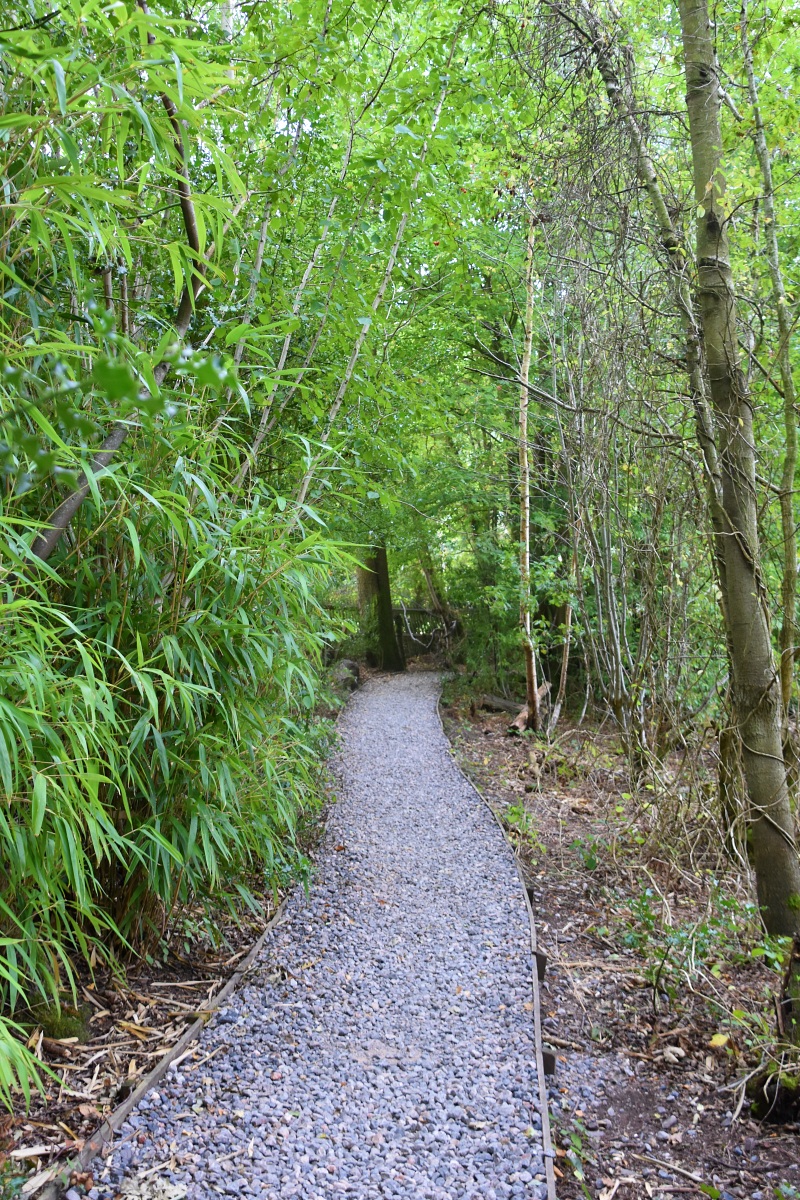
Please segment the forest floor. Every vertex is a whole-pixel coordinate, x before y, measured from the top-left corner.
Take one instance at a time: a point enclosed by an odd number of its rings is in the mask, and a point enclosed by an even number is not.
[[[771,943],[759,943],[756,922],[742,918],[742,881],[703,854],[704,832],[666,805],[659,819],[686,823],[686,862],[659,854],[657,808],[626,792],[624,764],[610,737],[591,728],[563,727],[554,746],[507,734],[509,716],[474,709],[459,682],[446,688],[441,715],[458,760],[501,818],[517,848],[533,890],[540,945],[549,955],[542,995],[544,1037],[557,1052],[552,1115],[558,1145],[559,1197],[625,1200],[697,1195],[727,1200],[768,1200],[800,1197],[800,1124],[754,1120],[741,1082],[768,1051],[774,1027],[773,999],[779,980]]]
[[[739,1082],[769,1049],[775,1027],[772,1000],[780,978],[752,919],[742,922],[742,882],[706,849],[709,833],[667,806],[649,805],[626,791],[624,763],[607,731],[565,724],[551,747],[507,735],[508,717],[472,709],[460,683],[446,689],[443,720],[459,761],[507,825],[535,892],[540,942],[550,955],[543,996],[544,1033],[559,1056],[551,1099],[559,1145],[559,1200],[697,1196],[761,1200],[800,1197],[800,1126],[753,1120]],[[196,927],[177,930],[166,960],[143,962],[122,977],[84,979],[79,1026],[37,1030],[38,1051],[57,1073],[29,1114],[0,1120],[0,1158],[14,1150],[19,1177],[74,1155],[86,1137],[180,1036],[193,1017],[224,984],[267,920],[225,925],[222,939],[207,936],[199,909]],[[668,860],[659,849],[658,807],[665,821],[684,824],[684,856]],[[204,1065],[195,1050],[182,1068],[189,1076]]]

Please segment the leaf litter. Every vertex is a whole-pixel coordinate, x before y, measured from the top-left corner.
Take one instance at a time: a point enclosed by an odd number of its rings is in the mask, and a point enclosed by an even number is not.
[[[444,726],[461,765],[491,803],[517,847],[532,894],[541,944],[549,958],[542,990],[544,1041],[559,1050],[550,1103],[560,1144],[557,1152],[558,1200],[582,1200],[589,1194],[608,1200],[630,1200],[700,1194],[731,1200],[772,1200],[780,1183],[800,1187],[800,1124],[770,1125],[750,1118],[742,1080],[752,1065],[735,1024],[745,1011],[770,1015],[765,997],[776,976],[757,955],[694,963],[695,973],[674,989],[654,974],[638,946],[625,945],[625,915],[634,912],[644,884],[689,925],[702,920],[702,869],[659,860],[657,846],[631,818],[625,765],[611,738],[593,728],[569,726],[550,747],[508,734],[508,717],[484,712],[457,693],[442,708]],[[621,824],[627,823],[627,837],[616,837]]]

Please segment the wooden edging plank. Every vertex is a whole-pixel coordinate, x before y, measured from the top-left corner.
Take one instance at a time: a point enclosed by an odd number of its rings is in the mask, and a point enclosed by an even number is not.
[[[443,736],[448,742],[453,760],[460,773],[487,809],[500,830],[506,844],[512,853],[529,919],[531,950],[531,978],[535,1048],[535,1057],[539,1096],[540,1115],[542,1126],[542,1141],[548,1200],[556,1200],[555,1154],[552,1142],[549,1113],[549,1100],[542,1045],[541,1004],[537,955],[538,949],[535,917],[527,885],[518,856],[502,823],[489,802],[474,782],[460,767],[453,748],[444,730],[438,698],[436,710]]]

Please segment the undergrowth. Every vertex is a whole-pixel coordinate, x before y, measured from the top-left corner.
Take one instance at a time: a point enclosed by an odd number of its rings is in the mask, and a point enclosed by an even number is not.
[[[202,423],[213,420],[213,387],[202,420],[174,408],[139,431],[136,454],[84,508],[47,568],[34,573],[25,568],[25,533],[32,488],[13,488],[25,454],[6,464],[9,483],[0,508],[0,845],[0,1096],[9,1105],[16,1087],[26,1099],[41,1067],[24,1044],[20,1028],[36,1005],[74,1003],[77,976],[134,954],[162,954],[167,931],[189,926],[199,912],[259,913],[266,898],[308,873],[301,828],[322,804],[319,767],[331,735],[329,722],[316,720],[322,652],[333,634],[320,601],[333,566],[350,561],[307,512],[291,511],[265,488],[240,510],[226,499],[230,446],[205,436]]]
[[[688,770],[684,753],[661,765],[659,777],[646,779],[635,788],[628,773],[625,749],[610,729],[600,732],[593,724],[577,730],[574,724],[562,728],[557,737],[501,738],[502,759],[493,738],[474,766],[496,778],[502,761],[509,776],[504,782],[520,797],[505,801],[498,811],[513,843],[532,869],[540,868],[547,853],[559,853],[559,870],[573,875],[589,893],[599,917],[583,931],[615,955],[632,961],[650,993],[654,1015],[701,1006],[715,1034],[707,1052],[726,1057],[742,1077],[760,1065],[776,1064],[783,1077],[793,1078],[797,1052],[778,1036],[774,1009],[790,947],[789,939],[766,936],[744,862],[727,848],[719,814],[709,802],[709,779],[714,762],[701,761]],[[544,842],[539,813],[539,793],[555,793],[562,803],[560,850]],[[471,695],[462,677],[445,684],[444,701],[464,711]],[[687,777],[693,777],[697,786],[687,787]],[[581,819],[570,820],[571,808]]]

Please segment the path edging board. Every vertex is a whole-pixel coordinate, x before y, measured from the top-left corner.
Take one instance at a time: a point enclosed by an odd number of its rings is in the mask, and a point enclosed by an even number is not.
[[[535,1055],[539,1097],[539,1106],[542,1125],[542,1140],[548,1200],[557,1200],[555,1169],[555,1153],[552,1142],[549,1113],[549,1099],[543,1055],[542,1036],[537,933],[533,908],[518,856],[502,823],[486,797],[460,765],[453,746],[444,728],[440,706],[441,691],[436,704],[436,711],[443,737],[447,742],[454,764],[461,775],[490,813],[513,857],[529,919],[531,947],[531,979],[533,1011]]]

